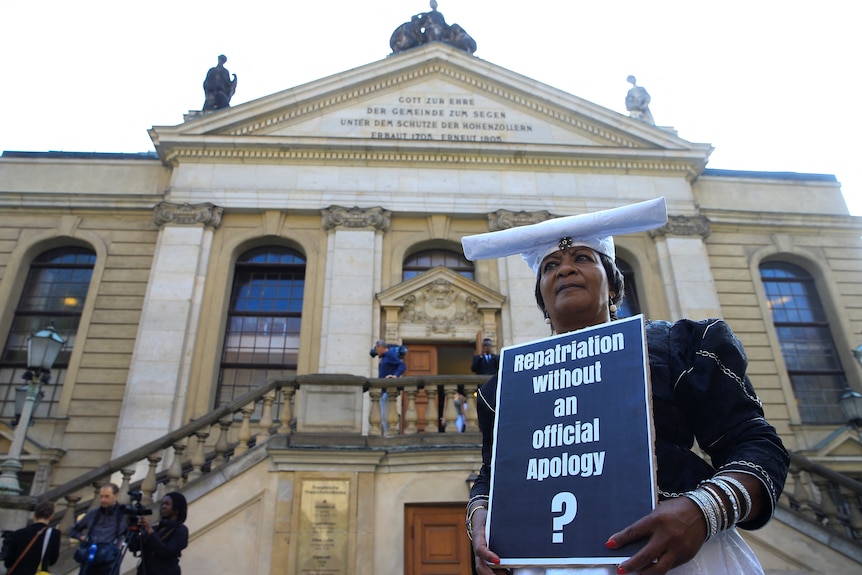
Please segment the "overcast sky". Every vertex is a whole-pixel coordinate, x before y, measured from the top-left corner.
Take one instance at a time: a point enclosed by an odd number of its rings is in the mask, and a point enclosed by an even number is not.
[[[714,145],[709,168],[834,174],[841,183],[852,214],[862,215],[862,162],[859,157],[862,116],[854,101],[861,88],[858,4],[847,0],[730,0],[720,1],[678,0],[526,0],[437,0],[448,24],[459,23],[478,43],[477,57],[624,114],[628,75],[632,73],[652,97],[651,110],[658,125],[674,127],[685,140]],[[203,106],[202,80],[221,52],[228,56],[227,68],[239,78],[233,106],[387,57],[391,32],[413,14],[430,10],[428,0],[237,1],[153,0],[132,3],[113,0],[0,0],[0,39],[2,94],[0,101],[0,150],[138,152],[154,150],[146,130],[151,126],[180,124],[184,113]]]

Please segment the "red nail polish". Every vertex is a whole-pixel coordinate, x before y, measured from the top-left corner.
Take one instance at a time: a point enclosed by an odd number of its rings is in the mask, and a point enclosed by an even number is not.
[[[606,548],[611,549],[616,549],[617,545],[617,544],[614,539],[610,539],[605,543]]]
[[[496,565],[499,565],[500,563],[500,559],[492,559],[491,562]]]
[[[620,566],[617,569],[617,571],[618,575],[624,575],[628,572],[625,569]]]

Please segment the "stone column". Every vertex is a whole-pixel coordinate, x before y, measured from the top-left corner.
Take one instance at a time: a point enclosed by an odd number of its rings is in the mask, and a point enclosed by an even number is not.
[[[659,267],[666,294],[672,321],[683,318],[702,319],[722,316],[721,309],[704,240],[710,235],[709,220],[702,216],[670,216],[667,224],[661,228],[649,233],[655,238],[659,257]]]
[[[520,255],[516,255],[498,259],[498,266],[501,283],[501,292],[509,295],[504,308],[503,337],[505,346],[523,343],[550,336],[551,332],[535,302],[534,293],[536,276]],[[524,212],[513,212],[506,210],[499,210],[488,215],[489,231],[494,231],[538,223],[552,218],[548,211]],[[498,349],[503,346],[498,344]]]
[[[326,281],[324,292],[321,337],[320,373],[339,373],[367,376],[370,362],[369,351],[373,343],[379,336],[379,318],[375,313],[375,294],[380,291],[382,250],[382,236],[389,228],[389,212],[379,208],[348,208],[333,206],[321,211],[323,228],[329,231],[327,246]]]
[[[208,267],[214,230],[220,223],[222,208],[209,203],[192,205],[163,202],[154,208],[154,222],[161,227],[149,278],[122,406],[113,452],[115,458],[182,425],[188,392],[190,365],[197,339],[204,281]]]

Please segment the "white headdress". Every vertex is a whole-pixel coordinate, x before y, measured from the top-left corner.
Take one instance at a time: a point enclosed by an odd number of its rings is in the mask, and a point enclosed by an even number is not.
[[[462,244],[465,256],[469,260],[488,259],[520,254],[536,274],[542,261],[549,254],[561,249],[574,246],[586,246],[613,259],[616,255],[612,236],[639,232],[657,228],[667,223],[667,211],[664,196],[652,200],[596,212],[557,218],[531,225],[463,237]]]

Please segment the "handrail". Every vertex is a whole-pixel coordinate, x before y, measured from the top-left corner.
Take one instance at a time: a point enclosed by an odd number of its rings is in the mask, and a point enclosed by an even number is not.
[[[790,464],[788,481],[782,496],[789,511],[802,517],[834,535],[840,537],[857,549],[862,549],[862,483],[813,461],[798,453],[790,453]]]
[[[216,409],[165,435],[139,447],[69,481],[45,492],[37,497],[37,501],[52,501],[89,485],[97,479],[121,470],[136,463],[156,451],[167,448],[179,441],[188,437],[203,427],[215,424],[221,419],[239,410],[244,406],[260,399],[268,393],[291,383],[296,384],[297,377],[285,379],[281,378],[272,380],[258,388],[248,392],[230,403]]]

